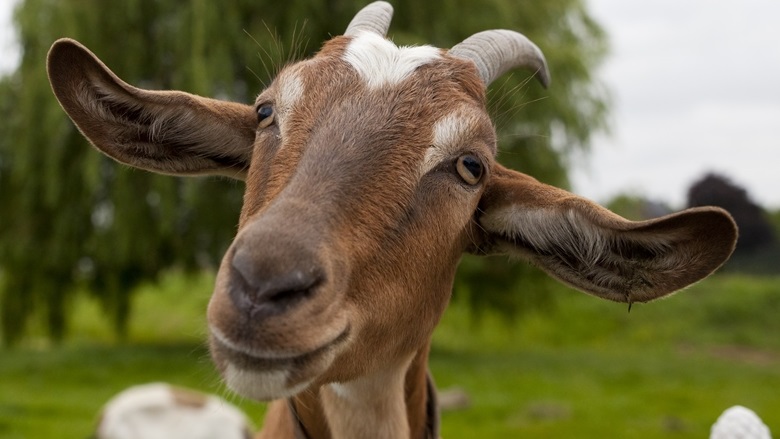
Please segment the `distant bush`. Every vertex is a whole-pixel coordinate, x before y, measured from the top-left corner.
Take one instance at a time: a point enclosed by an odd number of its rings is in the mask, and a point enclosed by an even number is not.
[[[734,218],[740,230],[740,234],[737,247],[737,252],[745,252],[774,243],[775,235],[763,209],[756,203],[751,200],[746,190],[733,183],[726,177],[712,173],[710,173],[690,187],[688,194],[688,207],[713,205],[721,207],[728,211]]]
[[[737,185],[725,177],[711,172],[692,185],[688,192],[688,206],[692,207],[709,205],[722,207],[732,215],[739,228],[739,237],[735,253],[727,266],[729,270],[752,273],[780,273],[780,246],[776,238],[780,232],[780,214],[776,213],[771,216],[760,206],[752,200],[745,189]]]

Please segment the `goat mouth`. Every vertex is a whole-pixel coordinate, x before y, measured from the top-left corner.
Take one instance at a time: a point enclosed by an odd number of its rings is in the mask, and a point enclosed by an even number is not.
[[[224,378],[228,388],[242,396],[261,401],[265,401],[293,396],[307,388],[327,371],[338,353],[348,341],[351,329],[348,324],[336,337],[316,348],[304,353],[263,356],[259,356],[262,352],[244,349],[212,331],[211,342],[211,351],[214,361]]]
[[[315,348],[303,353],[297,352],[285,352],[255,349],[239,345],[231,341],[217,330],[211,329],[211,346],[212,354],[217,362],[218,366],[223,362],[228,362],[239,369],[252,371],[289,370],[304,368],[307,364],[331,353],[346,342],[352,329],[348,324],[337,336]]]

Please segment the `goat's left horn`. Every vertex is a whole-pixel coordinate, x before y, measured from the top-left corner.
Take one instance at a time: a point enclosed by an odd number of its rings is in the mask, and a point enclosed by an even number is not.
[[[361,31],[370,31],[378,34],[384,37],[387,32],[391,22],[393,13],[393,8],[389,3],[382,1],[376,1],[366,6],[357,13],[350,23],[344,35],[349,36],[354,36]]]
[[[481,78],[486,86],[511,68],[520,67],[531,70],[542,85],[546,88],[550,82],[550,76],[544,56],[540,49],[526,37],[520,33],[508,30],[490,30],[477,33],[466,39],[449,50],[449,54],[472,61],[476,64]]]

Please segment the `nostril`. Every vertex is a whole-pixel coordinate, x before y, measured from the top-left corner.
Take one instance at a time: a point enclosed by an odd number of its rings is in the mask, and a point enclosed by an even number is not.
[[[316,270],[309,270],[305,272],[301,270],[294,270],[284,275],[275,277],[263,283],[262,287],[258,289],[257,294],[259,301],[269,303],[280,309],[285,309],[294,305],[299,301],[306,299],[311,296],[313,292],[322,281],[322,277],[316,274]]]
[[[321,281],[321,277],[316,275],[312,272],[306,273],[300,270],[295,270],[285,275],[274,279],[268,282],[263,293],[270,302],[281,302],[288,301],[299,296],[307,296]]]
[[[246,251],[238,248],[233,257],[231,263],[231,284],[230,293],[236,306],[240,309],[255,311],[262,309],[272,313],[282,312],[311,297],[316,289],[324,280],[323,272],[316,264],[306,263],[306,268],[300,268],[304,261],[296,259],[294,267],[286,266],[277,259],[263,261],[263,258],[254,258]]]

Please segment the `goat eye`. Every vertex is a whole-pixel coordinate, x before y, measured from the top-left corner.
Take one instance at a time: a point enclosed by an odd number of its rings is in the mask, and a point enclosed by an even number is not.
[[[257,110],[258,128],[265,128],[269,126],[273,123],[274,119],[274,110],[272,105],[268,104],[265,104],[258,107]]]
[[[481,161],[473,155],[463,155],[458,158],[456,162],[456,168],[458,173],[465,182],[470,185],[476,185],[480,180],[483,173],[483,167]]]

